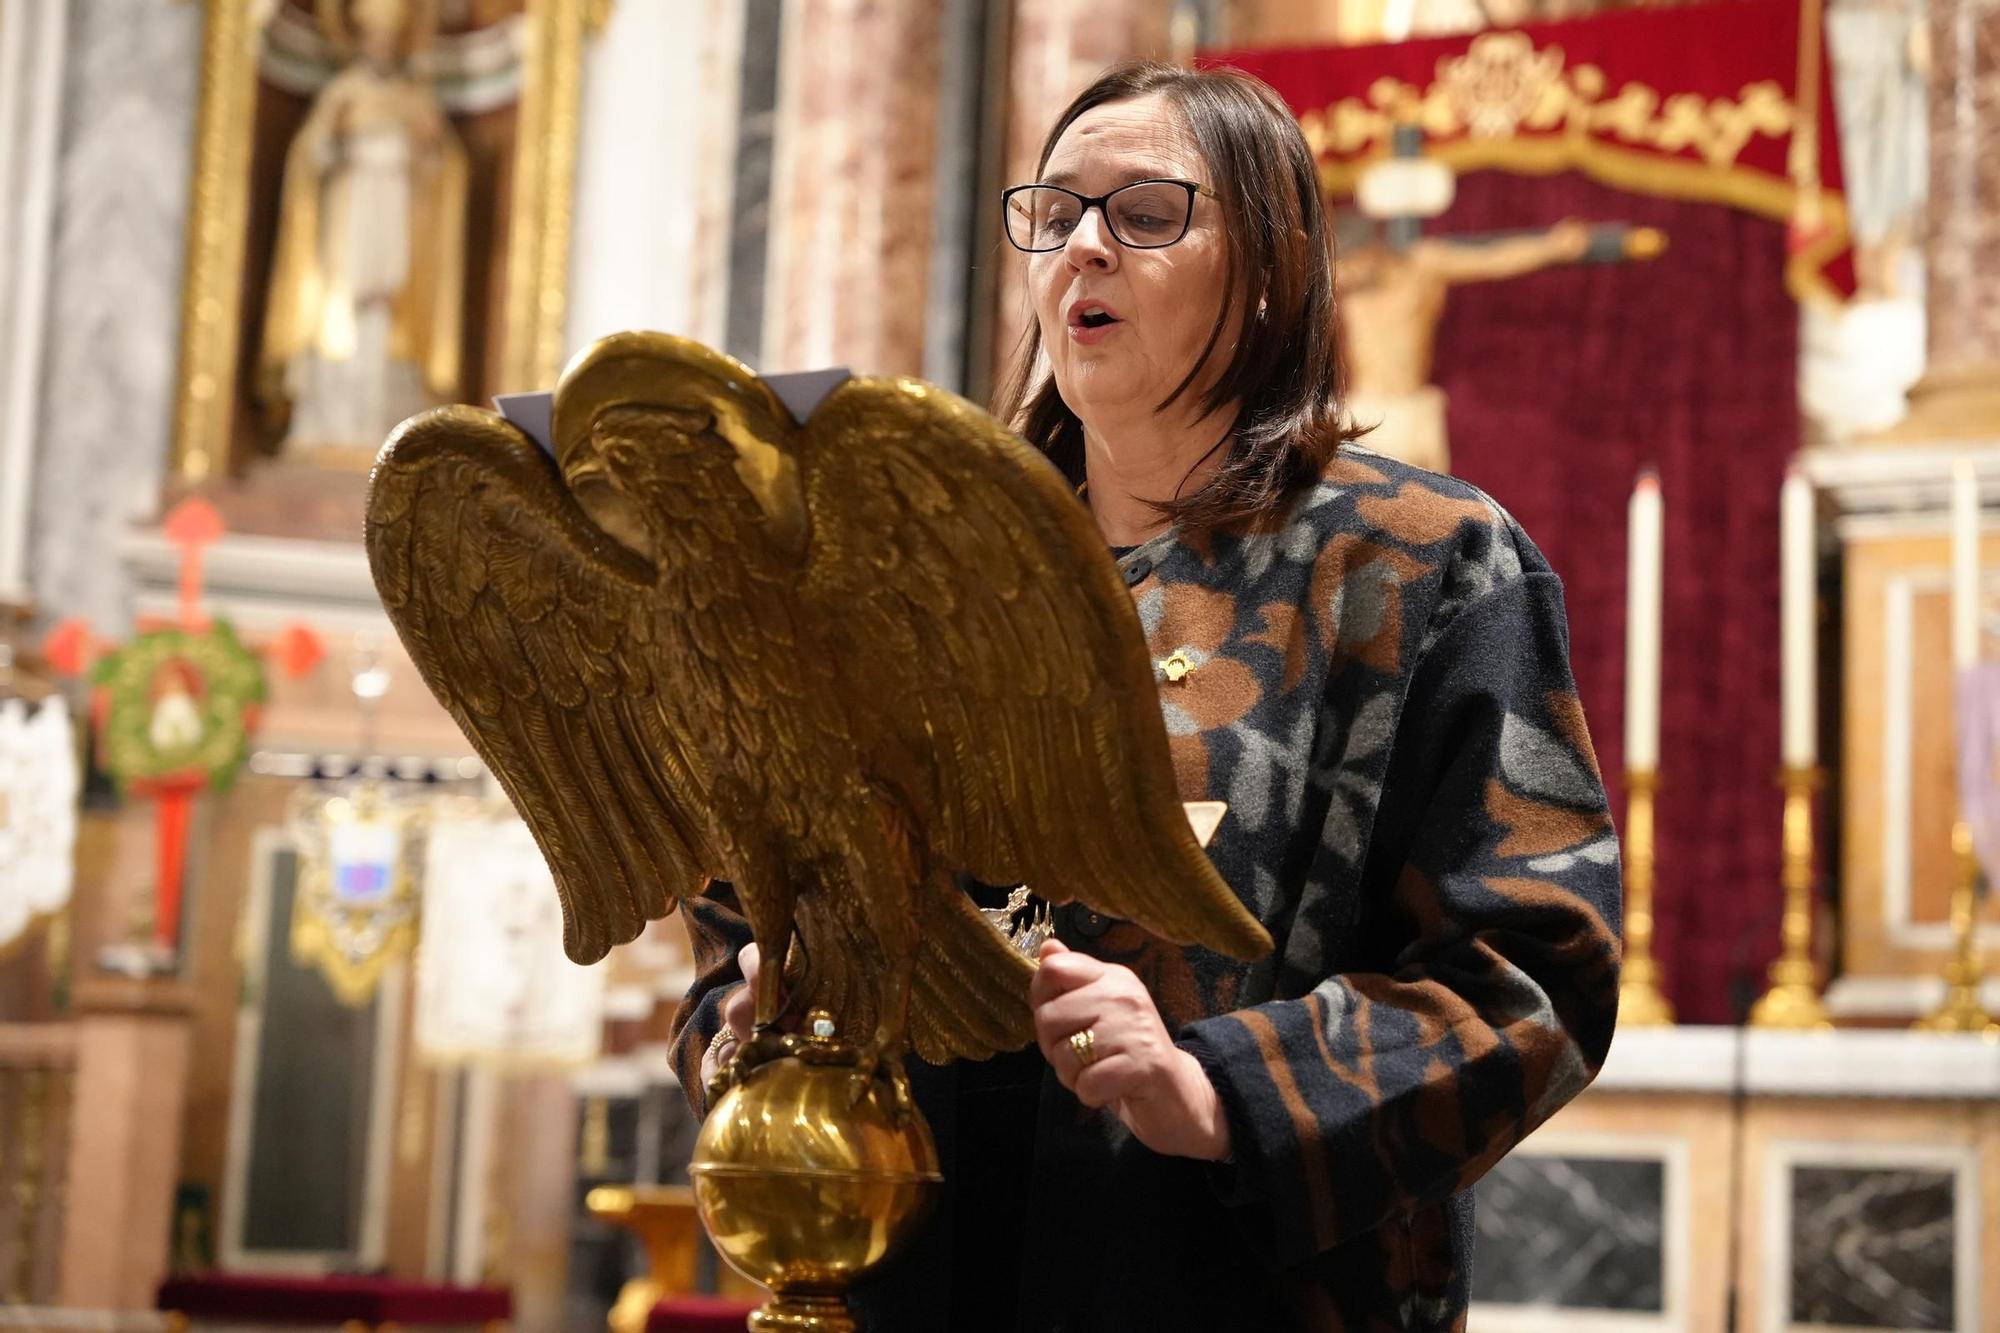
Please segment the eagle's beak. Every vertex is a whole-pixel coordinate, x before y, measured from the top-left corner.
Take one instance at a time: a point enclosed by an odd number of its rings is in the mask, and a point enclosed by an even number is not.
[[[572,494],[593,522],[615,540],[648,559],[657,559],[657,552],[651,535],[632,502],[613,485],[608,471],[596,455],[592,454],[575,461],[565,471],[565,479]]]
[[[795,460],[785,451],[750,434],[728,431],[727,436],[736,453],[735,471],[763,512],[771,538],[791,556],[803,556],[806,547],[807,521],[803,490]]]

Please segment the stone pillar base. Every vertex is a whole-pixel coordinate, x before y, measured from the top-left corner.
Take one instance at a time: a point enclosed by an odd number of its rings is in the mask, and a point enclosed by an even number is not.
[[[80,982],[74,994],[77,1052],[62,1235],[60,1306],[90,1309],[149,1310],[167,1270],[174,1190],[178,1174],[191,1042],[192,993],[181,983],[93,979]]]

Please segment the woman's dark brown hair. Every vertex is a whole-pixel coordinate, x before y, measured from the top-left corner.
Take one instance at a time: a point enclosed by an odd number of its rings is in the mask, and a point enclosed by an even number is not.
[[[1077,96],[1054,123],[1040,151],[1038,177],[1062,135],[1078,117],[1095,107],[1158,93],[1179,113],[1208,165],[1224,223],[1229,272],[1221,307],[1197,363],[1159,406],[1162,411],[1196,390],[1241,307],[1247,313],[1231,359],[1194,404],[1203,414],[1238,404],[1225,462],[1196,493],[1160,501],[1159,510],[1185,528],[1204,530],[1276,515],[1289,494],[1314,480],[1340,444],[1355,434],[1346,418],[1335,305],[1331,229],[1321,200],[1313,156],[1292,114],[1273,89],[1247,74],[1223,68],[1192,70],[1157,63],[1133,63],[1111,69]],[[994,410],[1046,453],[1075,483],[1083,479],[1083,428],[1046,372],[1036,375],[1041,346],[1039,327],[1031,322]]]

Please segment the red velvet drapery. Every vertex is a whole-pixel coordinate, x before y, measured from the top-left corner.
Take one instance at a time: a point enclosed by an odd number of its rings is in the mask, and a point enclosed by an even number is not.
[[[1574,174],[1530,178],[1486,170],[1461,177],[1455,206],[1431,228],[1437,233],[1545,226],[1566,217],[1647,224],[1669,233],[1669,253],[1651,264],[1569,268],[1453,291],[1439,335],[1435,381],[1447,391],[1454,471],[1491,493],[1519,519],[1566,582],[1575,672],[1616,808],[1622,813],[1626,499],[1641,467],[1657,466],[1667,507],[1656,949],[1682,1022],[1737,1022],[1760,990],[1778,942],[1781,799],[1778,789],[1778,485],[1802,434],[1796,398],[1797,306],[1784,289],[1784,226],[1721,206],[1623,194]]]

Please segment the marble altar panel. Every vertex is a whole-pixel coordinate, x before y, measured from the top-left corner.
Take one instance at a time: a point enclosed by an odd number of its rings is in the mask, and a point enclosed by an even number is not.
[[[1956,1325],[1954,1269],[1958,1171],[1907,1165],[1865,1166],[1798,1162],[1789,1168],[1789,1318],[1796,1325],[1951,1331]]]
[[[1729,1326],[1729,1235],[1715,1220],[1729,1216],[1736,1127],[1730,1100],[1712,1093],[1627,1087],[1623,1090],[1592,1088],[1532,1135],[1478,1185],[1472,1326],[1484,1333],[1597,1333],[1601,1330],[1657,1330],[1663,1333],[1723,1333]],[[1696,1029],[1696,1067],[1705,1063],[1718,1044]]]
[[[1742,1327],[1761,1333],[1804,1333],[1808,1330],[1948,1330],[1959,1333],[1991,1329],[2000,1305],[2000,1267],[1989,1262],[2000,1217],[2000,1108],[1989,1099],[1932,1101],[1754,1096],[1744,1107],[1743,1164],[1737,1229],[1742,1242],[1737,1272]]]
[[[1670,1149],[1657,1155],[1604,1156],[1575,1153],[1517,1153],[1501,1161],[1477,1187],[1477,1254],[1473,1279],[1473,1299],[1507,1305],[1662,1314],[1666,1306],[1668,1172],[1686,1170]]]

